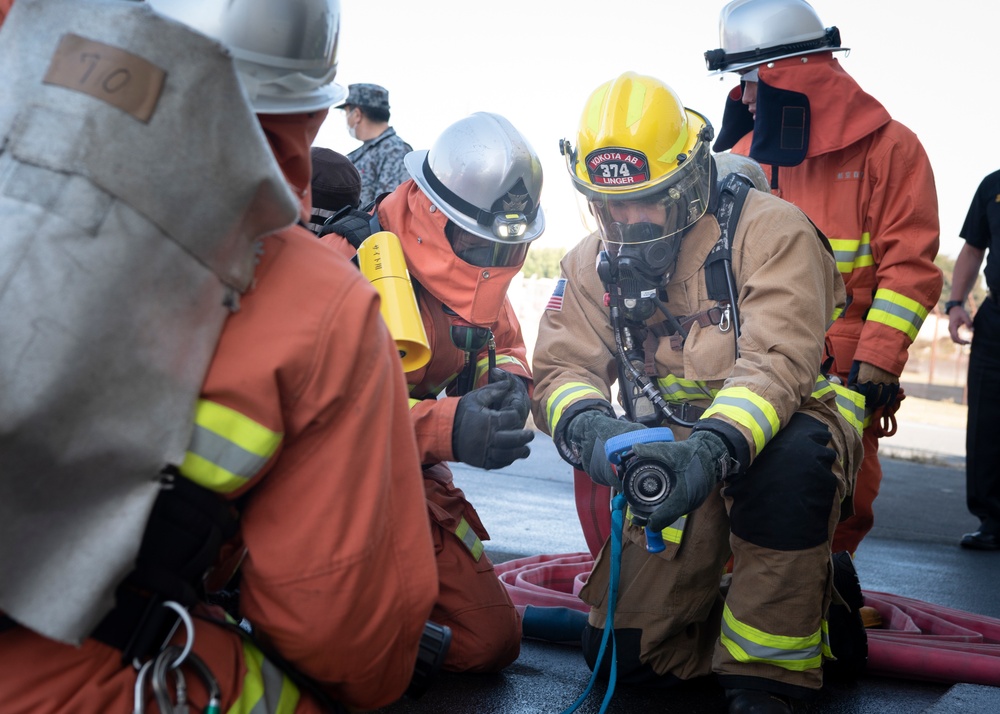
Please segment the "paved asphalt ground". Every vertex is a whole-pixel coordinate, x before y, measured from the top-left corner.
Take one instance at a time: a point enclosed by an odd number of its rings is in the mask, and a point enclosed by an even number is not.
[[[883,457],[884,481],[875,507],[876,523],[855,557],[863,589],[900,595],[1000,619],[1000,553],[969,552],[957,547],[961,533],[976,529],[977,521],[964,509],[963,430],[916,427],[885,453],[914,456],[918,461]],[[492,538],[485,545],[495,563],[536,554],[560,554],[587,550],[574,508],[571,468],[559,459],[549,438],[537,432],[530,458],[493,473],[455,464],[456,480],[476,506]],[[578,648],[524,639],[520,658],[499,675],[441,675],[420,700],[404,700],[380,711],[386,714],[494,713],[503,714],[558,714],[572,705],[585,688],[591,674]],[[867,676],[852,686],[829,686],[806,711],[835,714],[995,714],[1000,712],[1000,688]],[[680,689],[655,691],[618,687],[608,710],[613,713],[724,714],[727,706],[716,683],[710,681]],[[600,681],[578,712],[597,714],[606,687]]]

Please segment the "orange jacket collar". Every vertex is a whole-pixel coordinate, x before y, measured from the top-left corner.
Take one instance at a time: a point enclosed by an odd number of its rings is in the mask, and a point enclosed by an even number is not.
[[[807,159],[847,147],[889,122],[892,118],[882,104],[861,89],[860,85],[845,71],[831,53],[821,53],[800,57],[788,58],[760,66],[758,77],[772,87],[802,93],[808,97],[811,111],[811,124]]]
[[[465,321],[478,326],[492,326],[498,321],[509,284],[520,270],[520,266],[483,268],[468,264],[456,256],[445,234],[446,217],[419,188],[413,181],[409,179],[379,204],[378,213],[381,227],[396,234],[400,239],[410,272],[423,289],[454,311]]]

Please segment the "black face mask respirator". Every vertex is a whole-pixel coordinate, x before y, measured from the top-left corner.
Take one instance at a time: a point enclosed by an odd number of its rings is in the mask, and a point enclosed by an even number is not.
[[[626,318],[631,321],[643,322],[655,314],[657,294],[669,282],[676,263],[680,245],[680,236],[663,237],[663,227],[650,223],[633,224],[611,224],[615,230],[621,233],[622,244],[611,243],[613,251],[601,251],[598,260],[598,273],[602,281],[615,296]]]

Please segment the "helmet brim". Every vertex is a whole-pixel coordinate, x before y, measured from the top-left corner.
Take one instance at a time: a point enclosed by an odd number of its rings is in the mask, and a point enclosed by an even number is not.
[[[732,73],[736,73],[745,69],[747,70],[780,60],[800,56],[825,52],[841,52],[850,51],[850,47],[822,47],[824,48],[814,49],[798,52],[788,53],[762,60],[758,60],[727,65],[725,68],[709,72],[708,76],[715,76]]]
[[[314,88],[306,93],[283,96],[270,94],[258,95],[250,103],[257,114],[286,114],[305,113],[323,110],[342,102],[347,97],[348,89],[336,83],[331,83]]]
[[[528,243],[538,238],[543,232],[545,228],[545,221],[543,209],[539,205],[535,219],[528,225],[524,234],[516,239],[508,240],[503,240],[494,235],[490,227],[481,225],[473,218],[455,209],[441,196],[432,188],[423,171],[429,150],[416,150],[404,155],[404,164],[410,175],[418,186],[445,215],[462,229],[482,238],[499,243],[513,244]]]

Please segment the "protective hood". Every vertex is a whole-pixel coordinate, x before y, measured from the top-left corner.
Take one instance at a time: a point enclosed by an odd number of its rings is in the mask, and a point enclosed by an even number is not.
[[[319,111],[308,113],[258,115],[258,119],[274,155],[285,177],[301,204],[300,219],[309,223],[312,213],[311,178],[311,146],[329,110],[324,109]]]
[[[400,239],[411,276],[419,283],[420,289],[428,292],[470,324],[486,327],[494,325],[498,320],[509,285],[520,270],[520,266],[483,268],[466,263],[456,256],[445,234],[445,228],[448,218],[421,190],[411,178],[379,203],[378,214],[381,227],[396,234]]]
[[[741,100],[741,86],[733,90],[727,98],[721,130],[712,150],[718,152],[730,149],[749,132],[753,132],[749,155],[760,163],[782,166],[794,166],[809,158],[840,150],[856,142],[890,121],[891,117],[882,104],[865,92],[829,52],[801,57],[793,57],[759,66],[756,122]]]
[[[190,440],[196,402],[225,320],[253,279],[258,238],[293,223],[298,208],[245,98],[230,57],[220,45],[132,0],[17,0],[0,31],[0,65],[6,69],[0,92],[0,376],[0,606],[14,620],[51,639],[79,644],[114,604],[114,590],[132,568],[165,465],[182,464]]]

